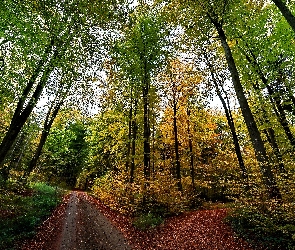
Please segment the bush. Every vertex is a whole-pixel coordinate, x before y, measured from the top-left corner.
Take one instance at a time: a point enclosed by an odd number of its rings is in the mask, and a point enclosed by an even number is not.
[[[170,177],[160,173],[156,175],[154,180],[150,180],[147,188],[143,176],[138,176],[134,183],[127,183],[125,174],[114,174],[110,172],[104,176],[96,179],[92,189],[93,194],[101,200],[105,204],[111,208],[124,214],[128,214],[133,216],[137,216],[140,214],[149,214],[147,213],[157,214],[163,217],[180,213],[188,209],[193,198],[194,207],[199,206],[200,202],[196,196],[189,196],[177,190],[176,184],[176,180],[172,181]]]
[[[242,206],[236,209],[231,213],[230,213],[226,219],[232,226],[236,233],[257,247],[262,247],[275,250],[282,249],[295,250],[295,221],[294,212],[295,204],[279,204],[269,201],[267,205],[265,202],[258,204],[248,204],[248,206]]]
[[[163,218],[159,216],[157,216],[151,213],[147,213],[149,214],[144,214],[135,219],[133,223],[135,227],[141,230],[145,230],[153,228],[159,225],[163,222]]]

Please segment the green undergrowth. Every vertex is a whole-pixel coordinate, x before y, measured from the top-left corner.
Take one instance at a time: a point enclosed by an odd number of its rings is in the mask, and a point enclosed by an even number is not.
[[[15,183],[13,184],[9,184],[6,188],[1,190],[0,199],[1,200],[0,207],[0,249],[15,249],[14,244],[28,238],[32,237],[35,233],[36,228],[48,217],[56,206],[61,202],[63,194],[62,190],[48,185],[44,183],[33,183],[25,187]]]
[[[235,232],[253,245],[257,249],[280,250],[295,250],[295,203],[279,203],[272,201],[269,202],[265,202],[239,205],[227,216],[226,221],[230,223]]]
[[[155,214],[149,213],[145,214],[143,214],[138,217],[135,218],[133,222],[133,225],[137,228],[141,230],[147,230],[155,227],[163,223],[164,219],[160,216]]]

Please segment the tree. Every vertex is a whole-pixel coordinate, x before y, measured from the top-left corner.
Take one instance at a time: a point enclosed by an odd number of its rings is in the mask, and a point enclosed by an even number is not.
[[[9,128],[0,146],[0,166],[2,166],[9,151],[18,134],[28,118],[36,104],[53,71],[58,65],[67,64],[68,57],[71,53],[71,47],[78,44],[83,45],[76,40],[82,39],[84,33],[89,34],[90,25],[98,21],[107,21],[110,16],[111,11],[109,5],[101,2],[93,4],[88,2],[74,1],[70,3],[67,1],[62,4],[58,1],[53,1],[42,0],[38,1],[26,1],[19,3],[13,3],[8,1],[6,8],[7,12],[5,14],[12,12],[13,6],[19,11],[23,21],[29,20],[26,24],[22,31],[22,35],[29,37],[34,36],[33,28],[37,26],[41,42],[33,51],[30,56],[37,59],[35,64],[29,65],[30,73],[22,83],[23,85]],[[9,39],[12,37],[12,43],[17,36],[12,26],[19,26],[14,14],[10,23],[4,27],[13,34]],[[82,56],[77,51],[75,56]],[[34,49],[36,44],[30,43]],[[15,42],[15,46],[19,45]]]
[[[259,163],[264,182],[268,190],[269,198],[281,198],[280,193],[275,178],[268,161],[266,150],[255,120],[248,103],[240,78],[232,52],[230,45],[229,47],[228,39],[225,32],[224,27],[230,17],[229,10],[234,8],[236,3],[235,1],[220,1],[218,0],[213,2],[205,1],[206,2],[198,1],[197,7],[195,3],[189,2],[187,6],[190,11],[189,13],[200,14],[186,25],[187,21],[183,23],[188,27],[188,32],[194,27],[203,38],[203,39],[207,39],[206,35],[210,36],[217,35],[221,44],[231,77],[232,81],[239,104],[248,129],[252,144],[256,154],[256,157]],[[197,25],[193,26],[192,22],[196,22]]]
[[[25,172],[24,177],[26,179],[36,166],[38,160],[41,154],[44,145],[50,132],[50,130],[56,117],[57,117],[58,113],[62,107],[63,104],[68,93],[70,85],[69,82],[66,87],[63,81],[58,84],[58,88],[56,92],[56,95],[54,99],[51,103],[46,115],[42,131],[40,140],[36,150],[33,157],[28,165],[28,167]]]
[[[236,154],[242,174],[242,177],[246,180],[244,181],[248,182],[248,175],[244,162],[242,155],[240,146],[233,118],[230,108],[228,99],[221,82],[216,79],[219,79],[215,75],[213,66],[209,59],[206,51],[204,51],[204,56],[206,60],[207,65],[208,65],[211,76],[211,78],[217,94],[221,102],[224,109],[227,120],[229,126],[231,131],[235,149]],[[223,98],[223,94],[225,94],[227,99]]]
[[[251,111],[249,106],[242,86],[240,80],[239,76],[231,50],[227,42],[226,36],[222,26],[223,26],[222,22],[217,19],[208,12],[206,14],[215,28],[217,32],[223,48],[231,75],[236,94],[249,132],[253,146],[255,150],[257,159],[260,164],[262,175],[263,173],[265,183],[268,189],[269,195],[272,198],[281,198],[281,196],[278,188],[273,174],[268,162],[267,154],[259,131]]]
[[[41,164],[34,170],[48,179],[48,181],[63,183],[72,188],[76,186],[77,179],[88,159],[88,146],[86,142],[86,123],[84,118],[78,111],[74,110],[64,109],[60,113],[55,120],[53,126],[44,146],[44,152],[42,155]]]
[[[144,142],[143,140],[144,156],[144,175],[146,180],[149,180],[151,171],[150,158],[151,149],[150,148],[150,137],[151,133],[150,128],[150,93],[152,76],[159,68],[163,64],[165,55],[164,50],[164,44],[166,33],[161,18],[156,16],[157,14],[150,10],[149,10],[147,6],[143,6],[142,9],[135,11],[133,23],[126,33],[126,35],[121,42],[117,44],[117,51],[123,54],[121,62],[124,66],[122,59],[129,63],[128,67],[123,67],[124,70],[128,72],[133,71],[130,75],[132,84],[135,81],[141,88],[143,104],[143,134]]]
[[[181,168],[179,147],[178,122],[178,108],[184,105],[188,106],[189,98],[193,93],[198,84],[201,80],[201,78],[193,69],[191,65],[187,65],[176,59],[171,61],[167,71],[160,76],[160,80],[164,82],[164,86],[162,86],[162,90],[165,94],[165,98],[167,98],[168,105],[173,111],[173,127],[174,141],[175,163],[175,169],[178,188],[179,192],[182,190],[181,177]],[[194,177],[193,165],[191,166],[192,180]],[[192,145],[190,145],[190,149],[192,149]],[[190,143],[192,138],[189,138]],[[189,129],[189,123],[188,125],[188,131]],[[189,109],[189,107],[186,108]]]
[[[278,8],[281,12],[282,14],[285,18],[295,33],[295,18],[291,11],[287,6],[282,0],[272,0],[274,3]]]

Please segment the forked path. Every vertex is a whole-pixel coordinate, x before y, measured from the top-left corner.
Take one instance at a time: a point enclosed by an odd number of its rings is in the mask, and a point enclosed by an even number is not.
[[[223,222],[223,219],[227,213],[226,209],[203,210],[187,212],[167,219],[164,224],[154,229],[146,231],[140,231],[133,226],[131,219],[116,212],[103,205],[99,200],[95,199],[84,192],[73,191],[65,197],[63,203],[55,210],[50,218],[42,224],[36,237],[21,248],[23,250],[121,250],[137,249],[135,250],[252,250],[252,248],[243,240],[235,236],[230,227]]]

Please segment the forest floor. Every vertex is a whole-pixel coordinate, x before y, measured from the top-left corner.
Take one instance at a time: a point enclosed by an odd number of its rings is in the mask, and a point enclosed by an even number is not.
[[[226,215],[226,209],[221,209],[201,210],[188,212],[166,219],[164,223],[156,228],[145,231],[140,231],[133,226],[131,219],[116,212],[103,205],[100,201],[85,193],[85,192],[74,191],[64,197],[63,202],[41,226],[35,238],[21,245],[20,249],[25,250],[94,250],[103,249],[108,250],[113,249],[124,250],[132,249],[147,250],[152,249],[187,250],[191,249],[202,250],[251,250],[251,247],[243,240],[235,236],[230,227],[223,222],[223,219]]]

